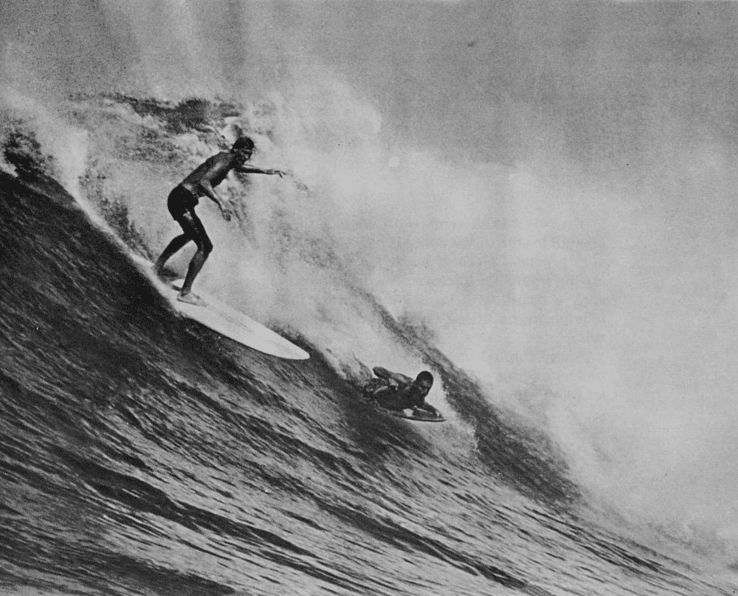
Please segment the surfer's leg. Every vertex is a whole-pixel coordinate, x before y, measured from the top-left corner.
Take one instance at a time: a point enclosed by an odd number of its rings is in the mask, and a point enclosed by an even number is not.
[[[156,261],[154,267],[155,274],[161,277],[162,275],[164,266],[167,260],[182,248],[191,240],[186,234],[182,234],[173,239],[164,250]]]
[[[154,268],[155,273],[161,277],[165,263],[170,258],[190,241],[196,241],[197,233],[192,223],[187,217],[189,213],[197,203],[197,199],[187,190],[179,185],[170,192],[167,201],[167,207],[170,214],[175,221],[179,224],[183,231],[183,233],[172,240],[156,261]]]
[[[194,212],[190,210],[179,220],[180,224],[186,232],[190,239],[196,242],[198,249],[190,263],[186,277],[179,296],[182,298],[190,294],[192,286],[196,278],[213,249],[213,245],[206,232],[202,223]]]

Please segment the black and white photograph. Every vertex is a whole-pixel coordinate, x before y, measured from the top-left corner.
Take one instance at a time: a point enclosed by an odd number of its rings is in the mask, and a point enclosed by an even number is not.
[[[738,592],[738,2],[637,0],[3,0],[0,4],[0,596],[735,596]]]

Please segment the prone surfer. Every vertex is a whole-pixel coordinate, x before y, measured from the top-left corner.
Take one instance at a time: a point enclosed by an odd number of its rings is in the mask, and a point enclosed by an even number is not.
[[[192,240],[197,246],[197,251],[190,262],[184,283],[178,296],[178,300],[196,305],[204,305],[203,301],[191,291],[194,281],[213,249],[213,245],[201,221],[195,212],[200,197],[206,196],[217,204],[225,220],[230,221],[232,214],[214,188],[221,183],[232,170],[240,172],[283,176],[285,172],[275,169],[262,169],[245,163],[250,159],[254,149],[254,142],[248,137],[240,137],[232,146],[229,151],[220,152],[208,159],[185,178],[169,195],[167,204],[170,214],[183,230],[183,234],[174,238],[164,250],[155,263],[155,273],[161,277],[165,262]]]
[[[414,380],[403,374],[390,371],[382,367],[373,367],[373,372],[379,378],[370,380],[365,390],[381,407],[392,410],[402,410],[410,408],[424,410],[435,415],[439,414],[436,408],[424,402],[434,382],[433,375],[428,371],[421,371]]]

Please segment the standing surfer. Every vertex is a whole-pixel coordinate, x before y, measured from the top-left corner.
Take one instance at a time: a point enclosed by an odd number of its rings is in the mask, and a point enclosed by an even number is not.
[[[225,220],[230,221],[232,214],[213,188],[222,182],[232,170],[240,172],[283,176],[285,172],[274,169],[262,169],[245,163],[250,159],[254,149],[254,142],[248,137],[240,137],[232,146],[230,150],[221,152],[209,158],[191,173],[177,186],[169,194],[167,206],[172,217],[181,226],[183,233],[172,240],[162,253],[155,263],[155,273],[161,277],[166,261],[182,248],[190,241],[196,242],[197,250],[190,263],[178,300],[195,305],[204,305],[203,301],[191,291],[194,281],[212,250],[213,245],[195,211],[200,196],[206,196],[217,204]]]

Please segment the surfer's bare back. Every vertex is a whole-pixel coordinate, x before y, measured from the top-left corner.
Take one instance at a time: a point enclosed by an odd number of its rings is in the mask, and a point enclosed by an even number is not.
[[[285,172],[275,169],[262,169],[245,163],[250,159],[254,149],[254,142],[248,137],[241,137],[232,146],[230,150],[221,152],[209,158],[191,173],[177,186],[169,194],[167,206],[172,217],[181,227],[184,233],[172,239],[155,263],[155,272],[161,276],[166,261],[182,248],[190,241],[196,242],[197,250],[190,263],[184,283],[178,296],[178,300],[197,305],[205,303],[191,291],[194,281],[212,250],[213,245],[195,211],[201,196],[206,196],[217,204],[225,220],[230,221],[232,214],[215,190],[233,169],[240,172],[283,176]]]

